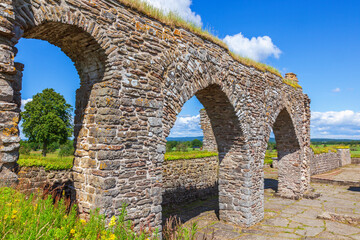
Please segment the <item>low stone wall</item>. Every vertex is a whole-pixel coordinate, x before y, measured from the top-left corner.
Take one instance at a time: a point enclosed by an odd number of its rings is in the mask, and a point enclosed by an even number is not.
[[[351,164],[351,159],[350,150],[348,149],[337,149],[336,153],[332,152],[320,154],[316,154],[312,153],[310,165],[310,171],[311,175],[315,175],[327,172],[346,165]]]
[[[214,195],[218,193],[218,173],[219,165],[217,156],[205,158],[185,160],[169,161],[164,162],[163,167],[163,204],[169,204],[182,202],[195,200],[202,197],[210,195]]]
[[[163,165],[163,204],[171,204],[188,201],[192,201],[206,196],[218,194],[218,173],[219,165],[217,156],[212,157],[186,160],[166,161]],[[37,192],[39,188],[57,192],[61,194],[63,190],[67,196],[72,195],[73,183],[71,170],[53,170],[47,171],[42,167],[19,167],[18,172],[18,183],[17,188],[22,192],[28,194]]]
[[[360,164],[360,158],[351,158],[351,163],[354,164]]]
[[[66,193],[66,195],[72,195],[73,183],[71,170],[51,170],[47,171],[42,167],[19,167],[18,172],[18,183],[17,188],[22,192],[27,194],[34,193],[38,191],[38,189],[44,190],[55,191],[61,194],[64,190]]]

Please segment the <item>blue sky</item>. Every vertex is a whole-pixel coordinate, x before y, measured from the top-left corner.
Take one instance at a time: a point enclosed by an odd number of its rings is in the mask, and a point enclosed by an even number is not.
[[[300,1],[283,0],[265,1],[250,0],[244,1],[186,0],[145,0],[157,7],[161,7],[165,11],[175,11],[184,18],[209,29],[220,38],[225,40],[232,50],[278,68],[281,73],[292,72],[296,73],[304,90],[311,97],[312,123],[312,137],[347,138],[360,139],[360,78],[359,74],[360,64],[360,1],[355,0],[337,1],[326,0]],[[63,94],[70,104],[75,105],[75,91],[79,86],[78,76],[72,62],[59,49],[39,40],[32,40],[22,39],[18,45],[19,53],[15,60],[25,64],[22,96],[24,100],[28,99],[45,88],[50,87]],[[194,97],[185,105],[170,136],[196,136],[202,133],[198,124],[198,112],[202,107]]]

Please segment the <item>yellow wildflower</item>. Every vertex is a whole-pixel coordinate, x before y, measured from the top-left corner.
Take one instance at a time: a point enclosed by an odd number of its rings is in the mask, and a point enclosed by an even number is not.
[[[87,222],[83,219],[80,219],[80,221],[83,225],[84,224]]]
[[[16,210],[13,210],[12,213],[15,214],[19,211]]]
[[[110,221],[109,226],[111,227],[116,225],[116,218],[117,217],[113,216]]]
[[[70,234],[74,234],[75,232],[74,228],[73,230],[72,228],[70,231]]]
[[[109,236],[109,240],[116,240],[116,238],[115,234],[111,233],[110,238]]]
[[[68,216],[66,215],[65,214],[63,218],[66,219],[67,219]]]
[[[16,217],[16,215],[14,213],[11,217],[11,219],[15,219]]]

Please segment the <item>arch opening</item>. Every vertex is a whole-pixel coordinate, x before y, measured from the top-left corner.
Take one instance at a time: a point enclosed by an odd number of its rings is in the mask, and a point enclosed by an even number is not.
[[[293,122],[290,115],[286,109],[282,109],[277,117],[273,127],[273,130],[275,138],[277,153],[277,161],[272,165],[276,165],[278,170],[278,181],[277,194],[283,197],[290,198],[298,198],[301,193],[301,178],[302,156],[300,144],[297,136]]]
[[[212,139],[208,139],[212,143],[210,148],[218,153],[217,165],[218,169],[217,179],[218,183],[218,201],[213,209],[220,219],[228,221],[244,226],[248,226],[256,222],[261,218],[261,214],[256,215],[257,211],[261,211],[261,206],[256,203],[253,205],[250,203],[253,192],[252,185],[252,180],[250,159],[248,155],[248,149],[238,116],[236,115],[235,110],[228,97],[218,84],[212,84],[196,92],[195,95],[204,107],[201,113],[204,119],[210,124],[202,130],[211,131]],[[172,124],[165,122],[164,126],[172,126]],[[168,115],[166,119],[172,119]],[[179,104],[179,101],[174,104]],[[166,111],[171,113],[171,110]]]
[[[94,179],[92,175],[91,171],[96,169],[96,157],[90,154],[89,151],[92,143],[96,143],[93,136],[98,133],[92,133],[91,129],[95,122],[99,126],[110,124],[104,119],[96,119],[95,116],[103,105],[103,100],[111,90],[107,88],[109,84],[104,79],[107,68],[106,64],[107,58],[104,50],[94,37],[79,27],[73,25],[56,22],[46,22],[37,26],[25,30],[21,37],[29,39],[36,39],[45,41],[58,47],[71,59],[74,64],[80,79],[80,86],[76,91],[76,98],[74,120],[74,145],[75,151],[74,155],[73,178],[73,190],[77,190],[71,194],[76,194],[76,199],[80,199],[79,204],[79,210],[82,215],[87,217],[91,209],[102,206],[93,194],[98,186],[95,186],[95,180],[92,183],[89,179]],[[20,96],[20,90],[13,94]],[[21,87],[21,75],[18,81]]]

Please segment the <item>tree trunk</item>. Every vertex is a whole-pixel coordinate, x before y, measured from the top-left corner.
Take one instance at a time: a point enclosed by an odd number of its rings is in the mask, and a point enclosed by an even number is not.
[[[47,144],[45,141],[43,145],[42,156],[45,157],[46,157],[47,151]]]

